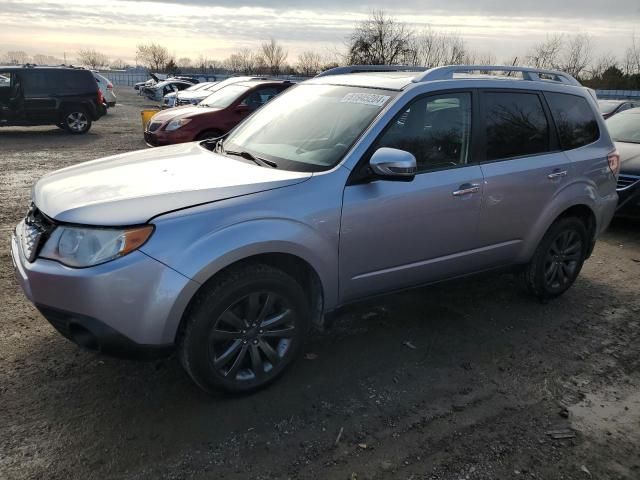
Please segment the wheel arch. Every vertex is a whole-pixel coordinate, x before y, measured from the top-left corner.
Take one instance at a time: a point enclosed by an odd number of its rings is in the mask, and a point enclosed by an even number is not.
[[[251,265],[264,264],[283,271],[298,281],[306,294],[312,314],[312,324],[321,330],[324,324],[323,319],[325,292],[320,276],[314,267],[306,260],[299,256],[290,253],[278,252],[265,252],[248,256],[232,262],[212,274],[193,294],[182,314],[177,328],[175,332],[175,340],[179,337],[184,330],[188,316],[199,295],[207,289],[221,275],[231,270]]]
[[[591,201],[585,201],[584,199],[578,202],[566,204],[561,207],[548,212],[539,219],[533,229],[534,235],[530,235],[530,241],[526,243],[522,260],[526,263],[533,255],[537,247],[544,236],[551,226],[561,218],[576,217],[585,223],[590,240],[586,254],[587,259],[591,254],[595,244],[595,240],[597,232],[597,219],[594,207]]]

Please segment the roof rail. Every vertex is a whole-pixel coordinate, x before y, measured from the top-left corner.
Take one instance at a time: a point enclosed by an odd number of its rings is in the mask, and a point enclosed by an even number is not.
[[[321,77],[331,75],[340,75],[364,72],[425,72],[428,67],[421,67],[402,65],[349,65],[351,66],[337,67],[319,73],[316,77]]]
[[[509,66],[464,65],[458,66],[447,66],[437,67],[427,70],[421,75],[416,76],[412,81],[417,83],[420,82],[453,79],[455,73],[490,72],[517,72],[521,73],[524,80],[533,81],[547,81],[563,83],[568,85],[581,86],[581,84],[572,76],[564,72],[529,67]]]

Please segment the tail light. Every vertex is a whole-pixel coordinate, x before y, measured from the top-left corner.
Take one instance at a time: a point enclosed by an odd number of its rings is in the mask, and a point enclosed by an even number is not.
[[[98,102],[98,104],[101,105],[104,103],[104,97],[101,91],[99,89],[98,92],[97,96]]]
[[[615,150],[609,154],[607,158],[609,167],[612,173],[617,177],[619,173],[620,169],[620,156],[617,150]]]
[[[110,83],[109,83],[106,88],[109,90],[112,90],[113,89],[113,85]]]

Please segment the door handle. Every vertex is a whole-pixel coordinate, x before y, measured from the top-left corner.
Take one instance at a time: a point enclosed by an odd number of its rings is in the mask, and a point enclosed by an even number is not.
[[[467,184],[460,185],[459,189],[455,191],[451,192],[453,196],[463,196],[469,194],[477,193],[480,189],[480,185],[476,184],[466,183]]]
[[[566,176],[568,172],[565,170],[562,171],[558,170],[554,170],[553,172],[547,175],[547,178],[551,180],[558,178],[564,177]]]

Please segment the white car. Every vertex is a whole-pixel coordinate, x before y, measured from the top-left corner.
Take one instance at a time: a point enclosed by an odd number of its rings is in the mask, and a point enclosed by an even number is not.
[[[163,108],[171,108],[176,106],[177,97],[179,93],[184,92],[190,92],[200,90],[207,90],[211,87],[217,83],[215,82],[203,82],[191,86],[181,91],[174,91],[164,95],[163,100]],[[206,93],[203,98],[209,95]]]
[[[116,105],[116,95],[113,89],[113,83],[105,77],[95,72],[93,72],[95,78],[98,84],[100,90],[109,108]]]

